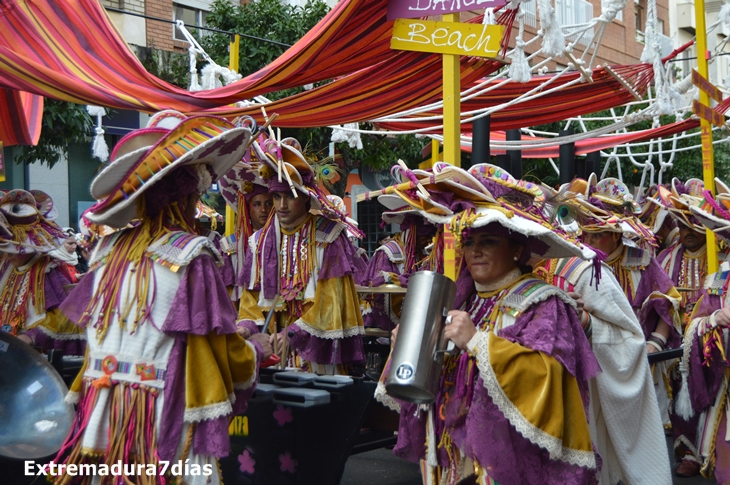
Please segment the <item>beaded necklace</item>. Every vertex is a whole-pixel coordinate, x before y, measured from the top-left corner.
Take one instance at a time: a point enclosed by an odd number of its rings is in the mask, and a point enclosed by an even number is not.
[[[692,288],[694,291],[685,291],[681,292],[681,302],[680,306],[684,311],[684,323],[687,324],[693,308],[695,304],[702,294],[704,280],[707,273],[706,245],[702,248],[695,252],[691,252],[685,248],[680,267],[677,285],[682,288]]]
[[[281,247],[279,253],[279,271],[281,296],[288,305],[290,313],[299,318],[303,312],[304,292],[314,271],[316,263],[316,226],[315,219],[311,214],[298,226],[290,230],[281,228]]]
[[[0,291],[0,299],[3,303],[0,309],[0,322],[10,327],[10,334],[15,335],[24,328],[28,317],[28,298],[32,298],[35,314],[42,314],[45,310],[45,304],[44,283],[46,268],[50,262],[50,258],[42,258],[23,268],[7,268],[10,273],[4,286]]]

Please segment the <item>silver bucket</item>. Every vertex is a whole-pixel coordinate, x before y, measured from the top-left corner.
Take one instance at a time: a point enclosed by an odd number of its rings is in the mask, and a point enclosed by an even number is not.
[[[391,357],[391,364],[385,384],[387,393],[396,398],[419,404],[428,404],[433,402],[436,396],[446,342],[443,335],[446,317],[449,310],[453,309],[456,292],[456,284],[444,275],[429,271],[421,271],[413,274],[409,279],[407,292],[404,300],[397,339]]]

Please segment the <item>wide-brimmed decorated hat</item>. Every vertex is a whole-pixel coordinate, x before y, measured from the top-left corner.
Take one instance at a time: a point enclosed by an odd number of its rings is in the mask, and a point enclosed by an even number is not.
[[[709,190],[704,190],[702,199],[699,204],[690,206],[689,209],[692,214],[703,227],[711,230],[726,243],[730,245],[730,189],[719,179],[715,178],[717,193],[714,197]]]
[[[272,137],[261,136],[252,143],[252,150],[251,165],[258,169],[258,175],[267,185],[270,193],[275,192],[289,192],[297,197],[302,195],[309,198],[311,211],[331,220],[339,222],[345,225],[349,232],[359,238],[365,236],[346,214],[337,209],[318,185],[316,179],[314,170],[303,154],[301,144],[295,139],[290,137],[281,139]]]
[[[656,238],[651,229],[642,223],[638,217],[641,211],[640,207],[634,200],[627,186],[619,180],[614,178],[607,178],[597,182],[594,173],[588,179],[589,195],[586,201],[589,205],[583,204],[588,210],[592,206],[600,209],[602,213],[594,213],[592,218],[579,222],[583,232],[611,232],[622,233],[626,239],[636,242],[640,246],[647,249],[656,246]]]
[[[45,253],[56,249],[58,245],[57,237],[48,231],[46,227],[41,223],[42,218],[36,206],[36,202],[31,193],[24,190],[17,189],[6,192],[0,199],[0,213],[3,217],[3,227],[0,231],[5,236],[0,247],[0,251],[13,254]]]
[[[86,212],[85,216],[94,224],[104,224],[113,227],[123,227],[136,216],[136,203],[139,197],[157,182],[179,167],[189,165],[206,164],[212,169],[213,181],[217,180],[242,158],[251,136],[250,129],[243,127],[237,127],[224,119],[209,115],[188,117],[176,111],[167,110],[158,113],[151,117],[147,127],[130,133],[120,140],[112,152],[110,164],[92,181],[91,194],[99,202]]]
[[[269,193],[268,185],[264,181],[258,174],[258,171],[251,166],[249,156],[251,152],[247,152],[243,161],[239,162],[225,174],[222,177],[219,182],[220,191],[227,205],[232,208],[235,213],[239,214],[240,197],[247,203],[255,196]]]
[[[441,215],[420,211],[419,214],[434,224],[449,224],[458,241],[471,229],[478,229],[494,223],[497,231],[522,242],[528,250],[523,253],[524,263],[532,257],[541,258],[557,258],[577,256],[588,259],[593,258],[595,253],[576,239],[558,228],[553,227],[541,214],[538,207],[528,207],[542,192],[538,186],[529,182],[519,181],[498,167],[486,163],[470,168],[469,174],[484,187],[484,193],[489,195],[492,202],[485,201],[469,206],[452,215]],[[453,191],[455,205],[459,202],[458,194],[463,192],[462,186]]]
[[[671,190],[664,186],[660,185],[655,185],[650,188],[642,206],[642,210],[639,216],[640,220],[655,233],[659,231],[669,215],[669,209],[673,204],[670,198],[671,194]]]
[[[29,191],[33,196],[36,202],[36,206],[40,214],[47,220],[52,221],[58,217],[58,212],[50,195],[43,191],[37,189],[33,189]]]
[[[671,204],[666,207],[671,217],[684,227],[691,229],[698,232],[703,232],[705,228],[700,221],[695,218],[689,207],[697,206],[701,204],[703,198],[704,188],[704,184],[702,180],[694,178],[690,179],[683,183],[676,177],[674,177],[671,184],[672,189],[669,197]]]

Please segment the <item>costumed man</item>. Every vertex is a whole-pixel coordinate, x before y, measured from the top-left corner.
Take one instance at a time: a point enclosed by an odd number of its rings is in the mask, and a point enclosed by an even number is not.
[[[605,262],[611,269],[622,288],[639,320],[646,342],[647,353],[653,353],[668,348],[677,348],[681,342],[681,329],[679,309],[680,296],[671,280],[653,255],[654,239],[650,230],[635,217],[638,209],[626,185],[617,179],[607,178],[595,183],[595,174],[588,181],[587,191],[584,195],[586,209],[592,212],[594,216],[579,222],[585,244],[606,254]],[[654,364],[653,373],[661,417],[665,427],[669,425],[668,411],[670,398],[668,390],[667,362]]]
[[[550,227],[537,206],[530,205],[537,194],[534,184],[516,185],[504,180],[481,177],[484,186],[494,197],[495,202],[485,202],[452,216],[423,215],[437,223],[448,223],[463,251],[465,265],[458,274],[455,306],[444,334],[461,352],[445,357],[435,403],[426,406],[401,402],[401,417],[395,453],[404,459],[421,460],[424,483],[526,484],[583,484],[596,483],[599,463],[591,441],[586,413],[588,402],[588,383],[600,370],[578,318],[575,303],[568,295],[534,276],[526,264],[531,258],[578,257],[592,258],[595,254],[562,230]],[[559,388],[561,392],[547,391]]]
[[[298,142],[290,138],[279,141],[271,138],[262,146],[252,144],[259,160],[259,175],[267,182],[274,201],[274,216],[249,239],[243,274],[246,285],[241,298],[238,324],[243,335],[271,331],[273,345],[287,365],[322,374],[346,374],[352,365],[363,363],[365,359],[362,341],[364,328],[354,281],[356,250],[347,237],[347,229],[361,236],[357,228],[347,223],[345,215],[336,211],[316,184],[312,168],[302,154]],[[275,312],[270,328],[263,328],[265,317],[271,311]]]
[[[423,219],[411,206],[405,205],[402,199],[395,195],[381,195],[377,200],[390,209],[382,213],[382,220],[387,224],[398,224],[401,230],[376,249],[369,261],[362,280],[363,286],[377,287],[386,284],[393,284],[406,287],[408,278],[412,272],[418,271],[426,258],[425,249],[431,242],[437,231],[436,226]],[[363,317],[366,327],[373,327],[390,331],[399,323],[400,311],[404,295],[373,294],[365,298],[363,304],[364,308]]]
[[[66,399],[78,405],[74,426],[54,462],[67,465],[53,480],[56,484],[85,483],[89,477],[71,476],[68,465],[97,464],[109,466],[119,462],[137,472],[125,479],[139,483],[162,484],[177,480],[190,485],[220,483],[217,459],[229,454],[228,417],[245,410],[247,398],[255,388],[258,363],[270,350],[267,338],[245,341],[236,331],[234,309],[216,266],[222,262],[210,239],[194,233],[196,200],[224,173],[240,159],[251,132],[215,116],[187,116],[175,111],[163,111],[151,117],[147,127],[132,132],[120,140],[111,155],[111,163],[92,181],[91,194],[98,202],[84,214],[91,223],[122,229],[100,240],[91,259],[90,270],[65,301],[62,310],[87,331],[88,344],[85,362]],[[175,463],[184,462],[183,474],[172,478],[170,469],[161,477],[162,461]],[[132,227],[126,227],[133,218],[139,219]]]
[[[0,210],[6,218],[13,237],[4,240],[0,246],[0,319],[4,331],[18,336],[27,343],[40,347],[45,351],[60,350],[66,355],[84,355],[85,333],[58,310],[67,295],[65,288],[72,283],[61,267],[62,263],[48,255],[66,238],[56,224],[48,224],[38,211],[34,197],[25,190],[10,190],[0,200]]]
[[[602,460],[600,483],[607,485],[623,484],[672,484],[670,463],[665,448],[665,439],[650,367],[648,362],[643,331],[623,290],[609,268],[604,265],[599,274],[595,265],[582,259],[574,258],[545,260],[536,265],[535,272],[548,282],[560,288],[576,299],[581,319],[602,372],[590,381],[589,425],[593,442]],[[556,191],[544,185],[546,217],[555,225],[569,232],[584,215],[590,217],[591,213],[585,211],[577,194],[585,191],[586,180],[577,179]]]
[[[671,216],[679,225],[679,240],[659,254],[657,260],[680,290],[681,299],[679,307],[682,318],[682,329],[686,328],[695,305],[701,295],[707,271],[706,229],[692,214],[688,207],[699,205],[704,193],[704,183],[698,179],[690,179],[684,184],[675,177],[672,181],[672,194],[670,198],[672,205],[668,209]],[[670,407],[669,417],[672,423],[675,455],[680,462],[675,471],[676,476],[690,477],[699,474],[701,461],[696,448],[697,430],[699,415],[695,415],[691,420],[685,421]],[[673,395],[677,396],[681,379],[678,366],[674,365],[670,371],[670,382]],[[720,261],[727,260],[727,253],[719,253]]]
[[[669,216],[669,208],[673,206],[670,198],[672,194],[670,189],[661,185],[656,185],[651,187],[642,205],[641,211],[638,217],[643,224],[650,228],[654,235],[657,246],[656,250],[657,254],[678,241],[679,235],[679,228],[677,223],[673,218]]]
[[[682,378],[680,390],[675,400],[675,412],[684,419],[691,422],[695,416],[699,416],[697,439],[698,453],[702,463],[700,470],[704,477],[713,478],[720,484],[730,483],[730,435],[728,431],[728,390],[729,378],[727,351],[730,321],[730,307],[728,303],[730,280],[730,271],[720,271],[706,276],[703,293],[694,308],[684,335],[684,354],[679,366]],[[715,199],[709,191],[704,191],[704,197],[697,206],[690,206],[690,210],[700,223],[715,233],[721,243],[730,244],[730,193],[724,183],[715,178],[718,193]]]
[[[238,163],[221,178],[220,182],[221,192],[227,204],[237,216],[233,235],[223,239],[224,252],[230,254],[234,272],[234,286],[231,292],[231,299],[235,302],[239,301],[245,285],[243,274],[244,263],[250,236],[255,232],[263,228],[273,210],[273,200],[266,184],[255,172],[249,164],[252,156],[255,164],[257,160],[255,153],[262,153],[258,150],[248,150],[242,161]],[[263,143],[266,138],[261,134],[253,144]]]

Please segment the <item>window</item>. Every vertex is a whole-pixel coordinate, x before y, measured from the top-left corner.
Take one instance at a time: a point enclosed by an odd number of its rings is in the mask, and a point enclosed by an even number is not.
[[[635,28],[637,35],[644,32],[646,18],[645,17],[646,12],[644,6],[642,5],[640,0],[635,0],[634,7],[635,5]]]
[[[175,21],[182,20],[188,30],[191,31],[193,26],[204,27],[207,25],[206,18],[209,12],[205,10],[191,6],[182,4],[174,3],[173,6],[173,18]],[[185,37],[177,26],[174,26],[173,39],[181,41],[186,41]],[[199,36],[202,33],[198,33]]]
[[[359,246],[363,248],[367,251],[370,257],[380,245],[379,241],[388,235],[392,234],[390,226],[381,227],[382,215],[387,209],[376,200],[368,200],[357,203],[357,217],[359,225],[359,229],[365,233],[365,238],[359,242]]]

